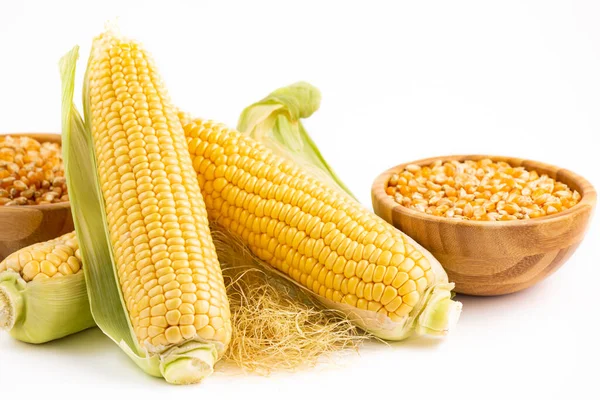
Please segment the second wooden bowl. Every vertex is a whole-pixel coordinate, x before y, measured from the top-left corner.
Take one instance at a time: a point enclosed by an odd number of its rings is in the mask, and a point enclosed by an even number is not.
[[[446,270],[451,281],[455,282],[457,293],[486,296],[513,293],[531,286],[553,273],[571,256],[583,239],[596,202],[596,193],[592,185],[582,177],[570,171],[544,163],[516,158],[481,155],[461,155],[431,158],[399,165],[384,172],[375,180],[372,189],[372,200],[375,213],[414,239],[432,253]],[[536,170],[566,184],[580,193],[583,199],[575,206],[554,215],[526,220],[489,222],[452,219],[434,216],[399,205],[385,191],[392,174],[402,171],[408,164],[427,165],[437,160],[450,161],[478,160],[488,158],[497,161],[504,161],[514,166],[522,166],[529,170]]]
[[[0,206],[0,261],[15,251],[32,244],[49,240],[74,230],[69,202],[42,205],[10,206]],[[41,142],[61,143],[61,136],[56,134],[10,134],[10,136],[26,136],[31,137]]]

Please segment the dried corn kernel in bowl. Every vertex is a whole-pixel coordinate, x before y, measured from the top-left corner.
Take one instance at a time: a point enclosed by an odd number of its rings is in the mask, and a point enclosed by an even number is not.
[[[56,203],[69,201],[64,173],[61,146],[56,143],[45,142],[41,143],[31,137],[23,136],[0,136],[0,206],[34,205]]]
[[[546,175],[520,167],[514,167],[503,161],[496,162],[489,159],[480,160],[452,161],[444,162],[438,160],[429,165],[421,166],[414,164],[407,165],[402,171],[391,176],[385,192],[397,202],[406,207],[435,216],[466,220],[485,221],[503,221],[529,219],[555,214],[572,207],[582,199],[580,193],[570,188],[564,183],[555,180]]]

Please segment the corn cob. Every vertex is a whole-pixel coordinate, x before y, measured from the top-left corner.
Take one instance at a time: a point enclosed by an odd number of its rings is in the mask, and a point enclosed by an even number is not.
[[[0,328],[8,331],[14,338],[31,343],[42,343],[69,335],[91,327],[94,323],[89,309],[78,244],[74,231],[50,241],[29,246],[14,253],[0,263]]]
[[[240,237],[256,256],[324,300],[361,316],[356,322],[371,331],[376,330],[364,315],[377,320],[375,312],[397,324],[408,321],[415,317],[414,309],[421,311],[435,286],[448,294],[436,299],[435,307],[442,307],[445,313],[453,313],[459,306],[449,300],[447,277],[437,261],[425,250],[409,238],[360,205],[356,200],[316,179],[286,159],[278,156],[258,141],[218,123],[196,119],[184,125],[190,153],[210,218]],[[375,333],[384,338],[401,339],[404,335],[383,330]],[[437,331],[436,326],[424,326],[425,330]]]
[[[122,300],[127,312],[128,322],[143,353],[160,356],[161,360],[174,354],[182,356],[167,364],[161,364],[161,374],[172,383],[189,383],[198,381],[212,371],[212,366],[223,353],[231,337],[230,313],[222,275],[210,233],[204,204],[187,149],[182,127],[169,100],[167,92],[150,56],[138,43],[124,39],[110,31],[95,38],[88,66],[84,99],[87,127],[90,131],[96,160],[99,188],[104,205],[106,225]],[[209,343],[217,352],[216,358],[205,353],[195,359],[189,356],[190,343]],[[169,370],[164,365],[177,367]]]

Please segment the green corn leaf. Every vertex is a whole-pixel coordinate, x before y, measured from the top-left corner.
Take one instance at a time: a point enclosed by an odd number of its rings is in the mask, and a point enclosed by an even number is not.
[[[76,45],[72,50],[63,57],[60,62],[63,95],[62,104],[62,127],[63,155],[73,217],[80,248],[92,315],[100,329],[121,347],[132,360],[147,373],[154,376],[161,376],[159,357],[146,355],[138,344],[129,321],[114,268],[114,257],[109,239],[103,200],[102,200],[90,130],[73,104],[73,100],[76,63],[78,58],[79,49]]]
[[[355,197],[326,161],[317,146],[303,126],[301,119],[310,117],[320,106],[321,94],[317,88],[305,82],[299,82],[288,86],[277,89],[263,99],[245,108],[240,116],[237,127],[238,131],[245,133],[262,142],[281,155],[291,158],[297,163],[306,167],[321,178],[332,180],[340,188],[353,197]]]

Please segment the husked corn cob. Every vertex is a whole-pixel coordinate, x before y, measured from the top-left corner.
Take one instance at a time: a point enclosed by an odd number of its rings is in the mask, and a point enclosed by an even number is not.
[[[167,92],[151,58],[138,43],[107,33],[96,38],[88,69],[89,99],[92,132],[96,153],[101,190],[104,198],[109,231],[122,293],[133,329],[140,344],[151,352],[159,352],[194,338],[221,343],[221,354],[231,338],[230,312],[221,270],[210,234],[206,210],[187,148],[182,126],[170,102]]]
[[[0,274],[4,271],[13,271],[19,274],[24,281],[27,282],[59,277],[82,273],[81,266],[81,258],[75,232],[71,232],[50,241],[35,244],[24,248],[12,254],[0,263]]]
[[[5,330],[16,339],[28,343],[43,343],[70,335],[94,326],[94,322],[90,310],[78,241],[73,231],[55,239],[23,248],[12,254],[0,263],[0,330]]]
[[[255,255],[321,297],[362,310],[380,313],[395,321],[403,321],[422,300],[427,289],[434,285],[436,277],[429,260],[417,244],[343,193],[328,186],[286,159],[278,156],[258,141],[217,123],[182,116],[189,149],[210,218],[241,237]]]

